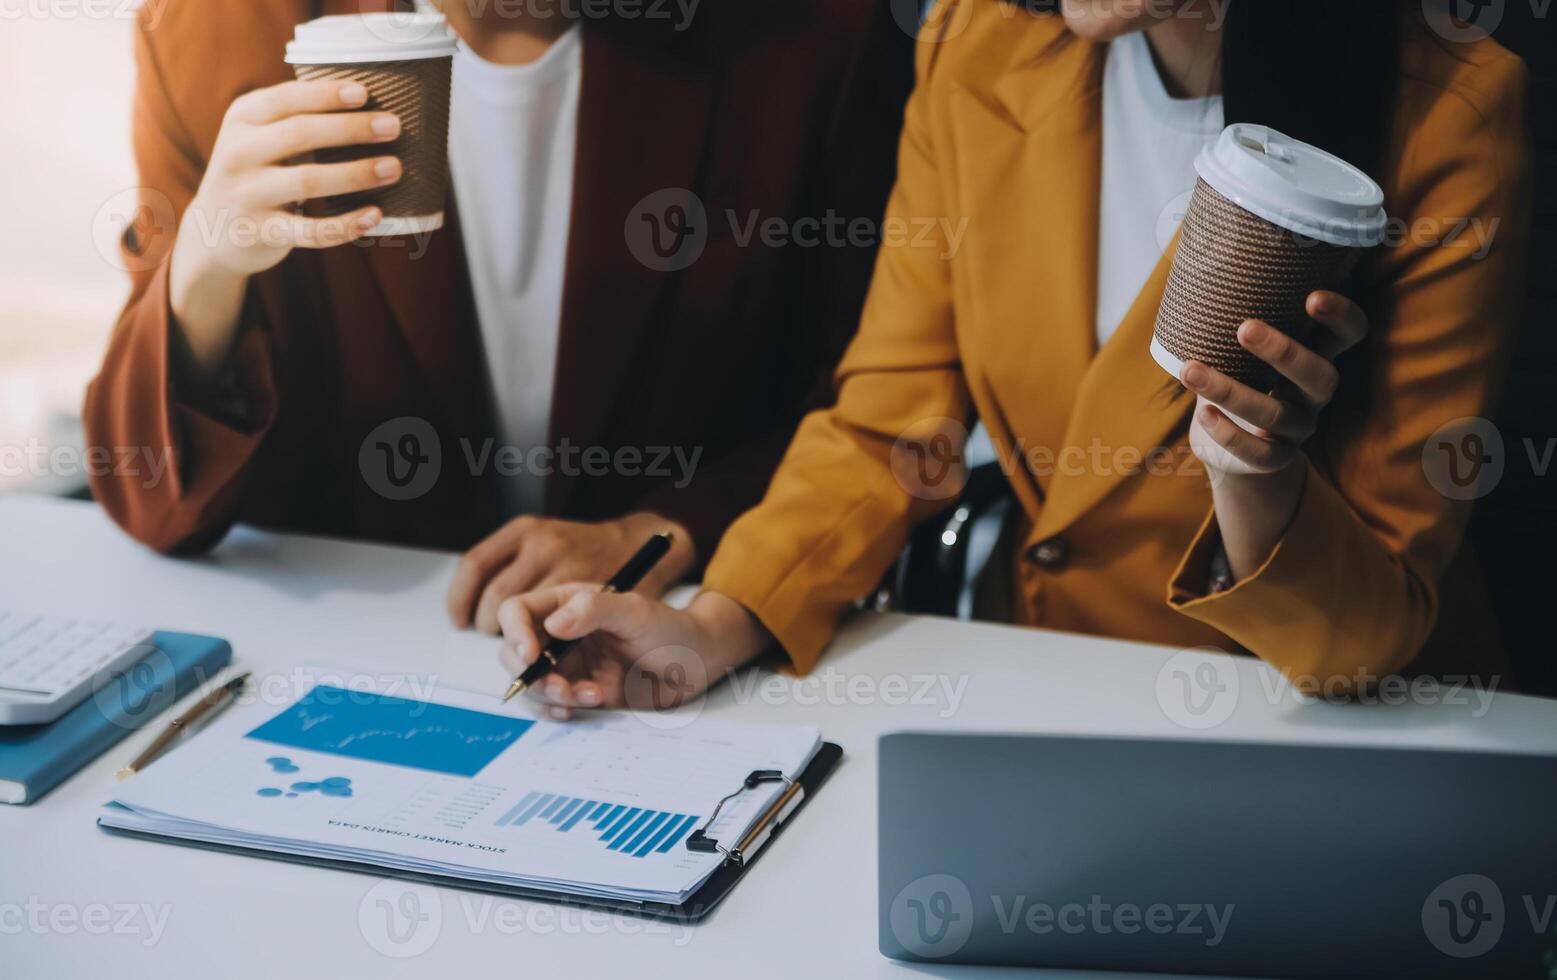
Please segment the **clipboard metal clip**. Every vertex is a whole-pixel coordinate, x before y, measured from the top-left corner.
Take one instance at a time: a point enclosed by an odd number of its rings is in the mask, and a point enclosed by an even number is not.
[[[803,800],[805,793],[801,785],[778,770],[755,770],[745,778],[743,786],[719,801],[712,814],[702,827],[693,832],[686,840],[687,850],[699,853],[722,853],[727,863],[744,864],[748,856],[756,853]],[[787,787],[733,847],[727,846],[707,835],[723,808],[737,797],[764,784],[782,782]]]

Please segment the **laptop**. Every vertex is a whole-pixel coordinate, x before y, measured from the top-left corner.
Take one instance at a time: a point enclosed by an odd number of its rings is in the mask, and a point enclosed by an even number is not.
[[[1542,756],[1212,741],[1052,736],[900,733],[879,742],[879,946],[888,958],[925,962],[1249,976],[1362,978],[1407,977],[1547,978],[1557,974],[1557,759]]]

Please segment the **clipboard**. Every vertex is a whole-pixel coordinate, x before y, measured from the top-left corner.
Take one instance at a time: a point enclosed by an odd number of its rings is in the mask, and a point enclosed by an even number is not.
[[[365,862],[307,857],[252,847],[204,842],[175,836],[108,826],[99,821],[98,827],[109,834],[216,851],[372,875],[379,878],[422,883],[508,897],[548,902],[568,906],[611,910],[656,919],[672,919],[680,923],[697,922],[707,918],[745,876],[834,772],[844,756],[840,745],[824,742],[803,772],[794,781],[762,771],[751,773],[743,787],[733,788],[728,800],[765,783],[783,780],[788,786],[740,841],[714,841],[704,835],[707,823],[683,843],[691,850],[723,852],[725,860],[701,886],[680,905],[578,896],[565,892],[495,884],[446,875],[402,871]],[[691,846],[696,837],[703,844]]]

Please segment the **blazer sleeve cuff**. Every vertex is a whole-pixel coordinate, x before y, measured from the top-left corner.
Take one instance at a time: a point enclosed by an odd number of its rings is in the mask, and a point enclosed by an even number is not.
[[[1222,592],[1207,592],[1212,559],[1221,542],[1215,512],[1208,515],[1169,583],[1166,602],[1177,612],[1215,628],[1243,648],[1272,664],[1292,681],[1305,686],[1310,680],[1328,685],[1393,672],[1409,659],[1417,624],[1410,608],[1393,601],[1405,583],[1400,569],[1388,560],[1341,494],[1310,462],[1303,497],[1288,529],[1259,569]],[[1375,610],[1367,630],[1349,629],[1336,610],[1370,604]]]
[[[1313,469],[1310,463],[1303,495],[1291,523],[1262,565],[1252,574],[1235,582],[1230,588],[1213,593],[1208,589],[1214,577],[1214,559],[1222,546],[1220,530],[1214,508],[1208,514],[1172,576],[1167,597],[1170,607],[1231,634],[1225,626],[1238,624],[1248,614],[1268,608],[1267,603],[1299,587],[1315,570],[1329,564],[1322,554],[1323,537],[1338,516],[1350,520],[1350,512],[1337,493]]]
[[[774,549],[764,546],[759,535],[748,535],[740,522],[731,530],[710,563],[703,581],[704,588],[734,599],[755,616],[772,635],[797,674],[809,674],[832,639],[839,621],[851,605],[822,590],[806,586],[817,573],[803,561],[793,566],[774,556]]]
[[[766,594],[751,581],[740,576],[729,576],[711,566],[703,585],[706,590],[717,592],[736,601],[756,617],[774,638],[795,673],[803,675],[814,669],[834,632],[833,619],[816,616],[814,611],[779,594]]]
[[[173,325],[168,288],[168,265],[164,263],[126,314],[101,373],[89,390],[85,414],[90,443],[97,446],[134,447],[140,454],[157,454],[157,469],[153,474],[109,472],[93,474],[93,492],[113,517],[133,535],[159,551],[198,550],[223,533],[235,509],[240,477],[275,420],[276,410],[270,343],[253,295],[246,299],[240,335],[231,357],[229,375],[221,397],[194,399],[180,389],[174,378]]]

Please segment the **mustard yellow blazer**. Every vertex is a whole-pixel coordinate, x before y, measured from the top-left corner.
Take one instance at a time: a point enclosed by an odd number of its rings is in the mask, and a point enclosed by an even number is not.
[[[1469,505],[1436,490],[1422,463],[1429,437],[1451,420],[1488,414],[1518,316],[1531,205],[1522,62],[1491,41],[1448,44],[1419,24],[1407,31],[1396,125],[1384,182],[1391,217],[1425,233],[1399,236],[1373,264],[1384,300],[1373,309],[1374,377],[1342,381],[1373,386],[1372,407],[1345,438],[1310,442],[1307,490],[1289,530],[1262,569],[1228,590],[1207,596],[1207,567],[1217,541],[1207,476],[1187,449],[1191,399],[1149,358],[1148,345],[1174,249],[1171,245],[1120,327],[1100,351],[1095,342],[1103,47],[1070,35],[1057,16],[1029,14],[994,0],[941,0],[926,27],[917,52],[917,87],[908,107],[886,236],[859,331],[838,370],[838,402],[804,420],[764,501],[731,527],[706,573],[705,586],[739,600],[772,631],[801,672],[812,668],[850,604],[873,590],[916,524],[950,503],[902,478],[903,438],[952,431],[977,414],[1005,461],[1021,514],[1012,572],[1015,617],[1023,624],[1176,645],[1245,649],[1297,678],[1349,678],[1398,671],[1454,619],[1456,662],[1476,665],[1494,639],[1448,610],[1471,589],[1443,585],[1460,550]],[[1470,218],[1495,231],[1490,248],[1471,233],[1435,243]]]

